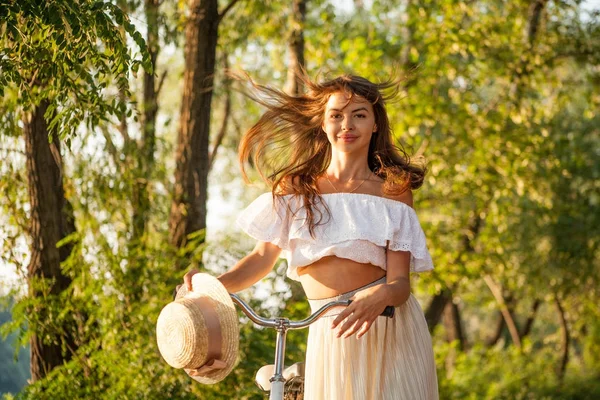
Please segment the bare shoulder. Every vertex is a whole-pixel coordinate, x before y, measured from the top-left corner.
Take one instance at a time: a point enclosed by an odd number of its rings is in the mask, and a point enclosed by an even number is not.
[[[389,196],[389,198],[406,204],[412,208],[413,206],[413,194],[411,189],[408,189],[403,192],[397,195]]]
[[[399,194],[384,194],[384,181],[380,176],[373,175],[371,179],[369,179],[369,184],[366,189],[367,189],[367,193],[378,196],[401,202],[406,204],[411,207],[413,207],[413,197],[412,190],[408,189],[403,192]]]

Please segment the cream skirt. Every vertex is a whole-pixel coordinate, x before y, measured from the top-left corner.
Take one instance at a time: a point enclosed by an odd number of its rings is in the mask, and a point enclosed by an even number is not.
[[[423,312],[416,298],[411,294],[408,300],[396,309],[394,318],[378,317],[366,334],[358,340],[355,334],[346,339],[336,337],[331,325],[335,315],[339,314],[343,308],[335,308],[310,326],[307,346],[304,399],[308,400],[438,400],[437,377],[431,339]],[[329,301],[349,299],[357,292],[373,285],[385,283],[385,277],[377,281],[353,291],[331,298],[314,300],[308,299],[313,313]]]

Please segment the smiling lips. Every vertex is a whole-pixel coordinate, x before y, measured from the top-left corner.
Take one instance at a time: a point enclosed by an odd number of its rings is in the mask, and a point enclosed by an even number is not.
[[[355,141],[358,137],[359,136],[351,135],[340,135],[338,138],[343,141],[346,142],[351,142]]]

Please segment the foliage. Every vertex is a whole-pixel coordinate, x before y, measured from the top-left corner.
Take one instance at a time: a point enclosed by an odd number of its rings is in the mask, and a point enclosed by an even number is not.
[[[50,128],[55,128],[62,140],[73,134],[84,119],[93,127],[108,114],[124,113],[126,105],[113,96],[112,100],[105,98],[110,84],[123,91],[129,87],[128,71],[136,72],[142,63],[148,68],[148,59],[139,60],[132,57],[125,39],[120,31],[121,27],[134,39],[143,57],[147,57],[145,43],[141,35],[120,8],[109,2],[92,0],[39,2],[35,1],[12,1],[0,3],[1,36],[0,49],[0,97],[8,91],[18,93],[18,105],[26,110],[44,99],[50,100],[47,116]],[[3,128],[10,127],[13,116],[8,115],[1,118]]]
[[[169,367],[161,358],[156,345],[155,331],[156,319],[162,307],[170,301],[173,288],[181,279],[173,274],[168,249],[146,247],[148,260],[153,260],[145,266],[141,276],[125,279],[120,265],[122,258],[117,254],[111,260],[99,260],[110,273],[95,277],[90,274],[93,268],[81,258],[71,258],[63,267],[75,277],[72,300],[51,308],[65,314],[85,313],[90,316],[85,326],[80,327],[79,336],[85,336],[86,345],[79,349],[76,357],[68,363],[54,370],[44,379],[26,387],[17,397],[22,399],[115,398],[124,399],[187,398],[218,399],[233,396],[237,398],[262,399],[259,389],[253,383],[253,375],[262,365],[271,363],[274,356],[274,331],[257,329],[247,322],[241,326],[240,351],[239,365],[229,377],[220,384],[212,386],[197,385],[181,371]],[[292,333],[288,342],[288,357],[296,353],[295,349],[303,346],[306,336]],[[267,314],[275,310],[263,308],[261,301],[256,300],[251,292],[245,294],[246,299],[260,314]],[[13,310],[13,321],[24,319],[23,311]],[[142,292],[137,301],[132,301],[138,291]],[[106,254],[109,249],[101,249],[98,254]],[[22,301],[20,306],[28,308],[27,301]],[[275,312],[280,312],[277,305]]]
[[[447,344],[445,326],[438,326],[433,334],[442,399],[590,399],[600,397],[599,252],[600,119],[598,57],[600,50],[597,19],[583,19],[575,1],[548,2],[535,37],[527,35],[531,19],[530,1],[413,1],[399,5],[396,1],[376,0],[344,12],[328,1],[309,2],[305,34],[309,74],[355,72],[377,81],[416,68],[404,85],[400,100],[388,105],[395,135],[405,143],[408,153],[427,156],[429,171],[424,188],[415,193],[416,208],[429,241],[436,269],[415,279],[413,287],[423,306],[443,288],[451,288],[465,331],[465,351],[455,342]],[[131,243],[132,195],[136,178],[135,163],[129,162],[138,148],[121,145],[116,120],[100,121],[100,129],[82,128],[66,158],[65,187],[75,209],[79,236],[71,238],[78,248],[62,268],[75,280],[64,298],[46,298],[62,319],[82,313],[87,317],[76,334],[84,344],[75,358],[43,380],[24,389],[19,398],[143,398],[264,399],[252,382],[254,371],[274,358],[274,332],[255,328],[242,317],[239,365],[227,379],[215,386],[198,385],[162,361],[154,343],[154,322],[183,274],[172,266],[176,251],[166,245],[175,126],[181,60],[179,47],[158,61],[168,75],[161,96],[155,167],[147,177],[151,196],[150,225],[142,241]],[[288,2],[239,2],[220,26],[219,56],[235,69],[245,69],[256,79],[282,88],[284,82]],[[260,186],[241,187],[234,154],[241,133],[258,118],[261,109],[225,85],[226,76],[217,72],[213,125],[217,130],[225,113],[221,104],[228,94],[232,96],[231,122],[210,179],[211,197],[221,197],[237,210],[266,189]],[[2,165],[0,183],[11,246],[7,240],[2,257],[19,265],[25,262],[15,242],[28,215],[21,157]],[[281,265],[259,285],[243,295],[259,312],[300,318],[308,314],[307,304],[292,297]],[[198,249],[196,262],[215,275],[229,267],[251,249],[252,242],[235,232],[228,218],[224,234],[208,226],[206,247]],[[84,98],[87,105],[100,93],[116,93],[126,82],[76,80],[62,67],[70,60],[58,44],[59,29],[44,28],[51,32],[47,41],[31,35],[32,43],[63,59],[52,71],[66,81],[50,80],[46,93],[93,92],[106,82],[106,88]],[[521,330],[536,299],[541,301],[532,329],[519,348],[505,331],[495,346],[486,346],[503,305],[493,296],[484,275],[496,283],[505,299],[512,299],[512,314]],[[570,338],[569,359],[563,379],[560,373],[562,342],[560,321],[555,306],[556,298],[563,306]],[[290,332],[286,354],[291,362],[302,360],[307,331]],[[27,331],[36,320],[27,314],[27,302],[14,310],[12,325]],[[2,67],[3,78],[22,86],[32,75],[18,75]],[[82,15],[63,12],[71,18],[87,18],[94,3],[82,3]],[[13,112],[19,108],[14,96],[3,100],[0,106]],[[105,17],[118,23],[114,7],[102,2]],[[109,54],[95,47],[91,54],[103,60]],[[178,29],[173,22],[164,22],[169,36]],[[0,117],[12,130],[19,131],[13,119]],[[72,39],[68,44],[82,50],[87,45]],[[122,63],[133,62],[121,47]],[[66,114],[70,103],[57,96]],[[134,127],[135,107],[127,120]],[[114,148],[102,132],[106,128]]]
[[[476,347],[472,348],[469,353],[459,353],[452,371],[439,370],[438,381],[445,399],[492,399],[497,400],[552,399],[571,400],[576,399],[587,400],[598,398],[600,391],[597,372],[594,374],[578,371],[568,376],[562,383],[557,379],[550,366],[559,362],[556,350],[549,347],[537,348],[527,340],[522,352],[513,347],[509,349]],[[443,364],[444,360],[453,349],[453,344],[439,344],[435,350],[439,364]]]

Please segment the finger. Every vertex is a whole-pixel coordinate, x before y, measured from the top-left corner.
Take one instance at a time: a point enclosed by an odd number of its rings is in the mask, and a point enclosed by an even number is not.
[[[357,319],[355,318],[349,317],[346,321],[339,329],[337,335],[338,338],[344,335],[348,330],[352,328],[352,326],[356,323]]]
[[[372,325],[373,323],[373,321],[368,321],[368,320],[363,323],[361,328],[357,334],[357,338],[359,338],[365,335]]]
[[[363,323],[363,321],[361,320],[357,320],[345,333],[343,336],[344,340],[345,339],[351,336],[359,330]]]
[[[337,316],[333,321],[331,326],[332,330],[334,328],[345,319],[353,313],[353,309],[349,307],[346,307],[341,313],[337,315]]]
[[[192,276],[199,272],[198,270],[194,269],[193,269],[189,271],[184,275],[184,282],[188,291],[192,291]]]

